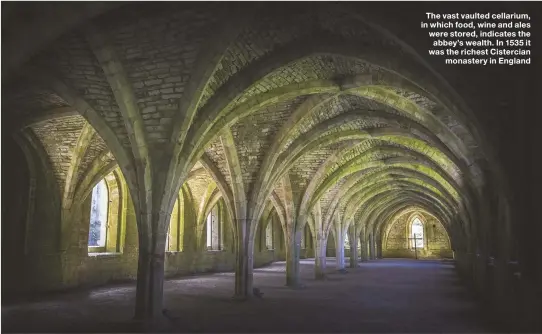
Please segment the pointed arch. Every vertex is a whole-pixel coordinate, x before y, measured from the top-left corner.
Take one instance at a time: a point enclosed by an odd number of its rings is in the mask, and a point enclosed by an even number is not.
[[[409,219],[407,226],[409,230],[407,235],[409,236],[409,247],[411,248],[426,249],[425,245],[426,235],[425,231],[426,229],[426,225],[425,220],[422,215],[417,213],[413,213]]]

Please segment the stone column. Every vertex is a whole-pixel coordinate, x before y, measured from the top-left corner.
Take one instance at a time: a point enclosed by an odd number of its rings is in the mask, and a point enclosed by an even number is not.
[[[368,261],[368,241],[363,230],[362,229],[360,238],[361,240],[361,261],[364,262]]]
[[[349,229],[350,251],[350,268],[354,268],[358,267],[358,260],[359,262],[358,255],[358,235],[356,226],[352,224]]]
[[[382,258],[382,240],[379,240],[375,242],[376,250],[376,258]]]
[[[340,225],[341,224],[336,224],[335,231],[336,231],[335,235],[336,251],[336,269],[339,270],[343,270],[345,269],[344,260],[344,234]]]
[[[314,245],[315,245],[315,279],[324,279],[326,276],[326,259],[327,241],[325,237],[322,232],[318,232]]]
[[[374,260],[375,258],[375,250],[374,239],[372,234],[370,234],[368,239],[369,251],[369,258],[370,260]]]
[[[68,210],[63,207],[61,214],[61,232],[60,243],[61,277],[62,285],[66,287],[74,287],[78,285],[80,280],[80,272],[77,268],[77,264],[82,258],[87,256],[87,248],[78,247],[81,241],[81,233],[78,233],[81,228],[82,224],[87,224],[85,235],[88,241],[88,222],[90,217],[85,216],[83,213],[90,213],[90,199],[81,204],[75,204]],[[86,241],[85,245],[89,245]]]
[[[241,219],[236,222],[237,234],[235,238],[236,248],[235,246],[236,253],[235,276],[235,290],[234,297],[238,299],[246,299],[253,296],[253,265],[254,243],[254,236],[250,235],[250,220],[246,219]]]
[[[147,219],[142,219],[142,223],[138,225],[139,249],[137,277],[136,294],[135,318],[142,321],[151,326],[155,324],[154,322],[162,320],[162,313],[164,270],[165,243],[166,241],[166,230],[164,226],[165,221],[169,222],[169,215],[156,213],[151,215],[151,224],[146,224]]]
[[[301,235],[301,231],[288,231],[288,235],[286,237],[287,242],[286,245],[286,285],[292,287],[298,287],[300,284],[299,260],[300,260]]]

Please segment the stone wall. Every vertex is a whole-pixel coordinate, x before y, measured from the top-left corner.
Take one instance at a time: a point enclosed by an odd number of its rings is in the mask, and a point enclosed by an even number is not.
[[[74,249],[64,253],[56,252],[31,257],[33,261],[26,263],[26,270],[32,274],[24,290],[17,293],[60,290],[72,288],[97,286],[113,282],[119,282],[135,280],[137,273],[138,251],[137,228],[133,208],[129,208],[127,213],[125,243],[123,253],[88,253],[86,248]],[[225,249],[220,251],[194,250],[188,250],[180,252],[166,252],[165,261],[165,277],[173,277],[205,272],[214,272],[233,271],[236,259],[231,238],[225,240]],[[256,240],[254,259],[254,266],[258,267],[279,260],[284,260],[284,248],[269,250],[260,247],[259,240]],[[88,227],[81,229],[80,236],[88,235]],[[82,215],[87,218],[89,214]],[[86,204],[85,209],[90,208]]]
[[[411,213],[402,215],[394,220],[389,227],[389,230],[383,241],[383,246],[382,255],[386,258],[415,258],[417,253],[418,258],[452,258],[453,256],[448,236],[446,231],[440,222],[433,217],[422,213],[419,214],[422,219],[424,226],[424,247],[415,251],[410,245],[411,241],[409,233],[409,228],[413,215]]]
[[[12,254],[24,254],[25,249],[25,240],[26,204],[28,200],[29,172],[27,168],[17,168],[18,163],[24,166],[25,158],[21,150],[9,150],[9,157],[10,163],[5,165],[3,169],[3,173],[9,173],[9,177],[3,179],[3,186],[5,190],[9,190],[9,196],[5,191],[2,204],[2,222],[6,221],[11,221],[15,223],[7,225],[2,223],[2,231],[1,235],[2,241],[2,290],[5,291],[17,286],[16,283],[24,269],[21,261]],[[9,138],[3,143],[10,142]]]
[[[70,226],[68,246],[62,251],[60,245],[60,234],[62,213],[56,175],[49,169],[35,168],[36,172],[31,178],[35,184],[34,193],[34,208],[28,229],[19,231],[20,240],[27,238],[27,249],[25,254],[23,241],[19,242],[17,251],[5,249],[7,244],[3,242],[3,254],[10,254],[11,261],[3,263],[3,269],[10,270],[11,276],[3,276],[7,283],[17,281],[19,284],[10,284],[20,289],[2,289],[6,298],[17,298],[23,295],[33,293],[92,287],[114,282],[134,281],[137,275],[138,253],[138,236],[135,212],[129,195],[125,209],[125,228],[120,252],[88,253],[88,240],[91,197],[90,193],[67,222]],[[199,249],[196,240],[195,216],[191,207],[186,205],[183,252],[166,252],[165,261],[165,276],[168,278],[205,272],[216,272],[233,271],[236,260],[232,232],[227,220],[223,222],[224,244],[222,250],[213,250]],[[276,222],[273,227],[274,239],[274,249],[268,250],[265,241],[265,233],[257,234],[255,242],[254,266],[259,267],[275,261],[285,260],[285,242],[280,222]],[[3,216],[3,231],[9,229],[5,226],[19,225],[23,222],[28,200],[16,207],[13,205],[13,214]],[[301,257],[313,256],[313,250],[308,248],[301,251]],[[19,166],[27,163],[23,160],[15,163]],[[28,190],[28,183],[19,187]],[[35,162],[39,167],[46,162]],[[16,264],[20,270],[14,270],[15,266],[10,264]],[[13,179],[14,188],[18,181]],[[24,174],[22,179],[27,179],[28,175]]]

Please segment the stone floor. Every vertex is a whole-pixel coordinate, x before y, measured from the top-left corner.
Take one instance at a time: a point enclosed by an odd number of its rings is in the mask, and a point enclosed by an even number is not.
[[[479,332],[490,331],[482,322],[477,306],[460,283],[450,262],[387,259],[362,263],[359,268],[349,269],[347,274],[334,271],[334,258],[328,261],[329,278],[325,281],[314,281],[313,276],[313,260],[301,260],[301,274],[305,288],[296,290],[285,287],[285,262],[280,262],[255,270],[254,286],[259,287],[264,294],[263,298],[241,303],[232,299],[234,277],[232,273],[213,274],[168,280],[165,284],[165,305],[172,320],[167,320],[170,332],[330,332]],[[84,291],[59,294],[36,301],[2,306],[2,332],[132,332],[138,329],[132,320],[135,289],[134,284],[125,284]]]

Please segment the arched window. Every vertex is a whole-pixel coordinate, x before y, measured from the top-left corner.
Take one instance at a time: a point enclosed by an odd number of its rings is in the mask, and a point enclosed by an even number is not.
[[[424,231],[423,224],[419,218],[420,217],[415,217],[412,222],[411,229],[411,247],[414,248],[423,248],[424,246]]]
[[[220,205],[216,204],[211,210],[207,217],[206,227],[207,227],[206,241],[206,245],[208,250],[222,250],[223,243],[222,240],[222,232],[221,225]]]
[[[274,245],[273,226],[273,218],[271,217],[267,225],[265,233],[266,243],[266,247],[268,250],[272,250],[274,249]]]
[[[126,186],[124,182],[119,170],[115,170],[108,174],[94,186],[90,198],[88,199],[90,208],[88,242],[88,250],[89,254],[97,255],[100,253],[122,253],[124,245],[126,216],[125,211],[126,203],[125,190]]]
[[[106,183],[103,178],[93,189],[92,193],[91,206],[90,222],[88,246],[91,247],[105,247],[106,243],[107,233],[108,207],[108,191]]]

